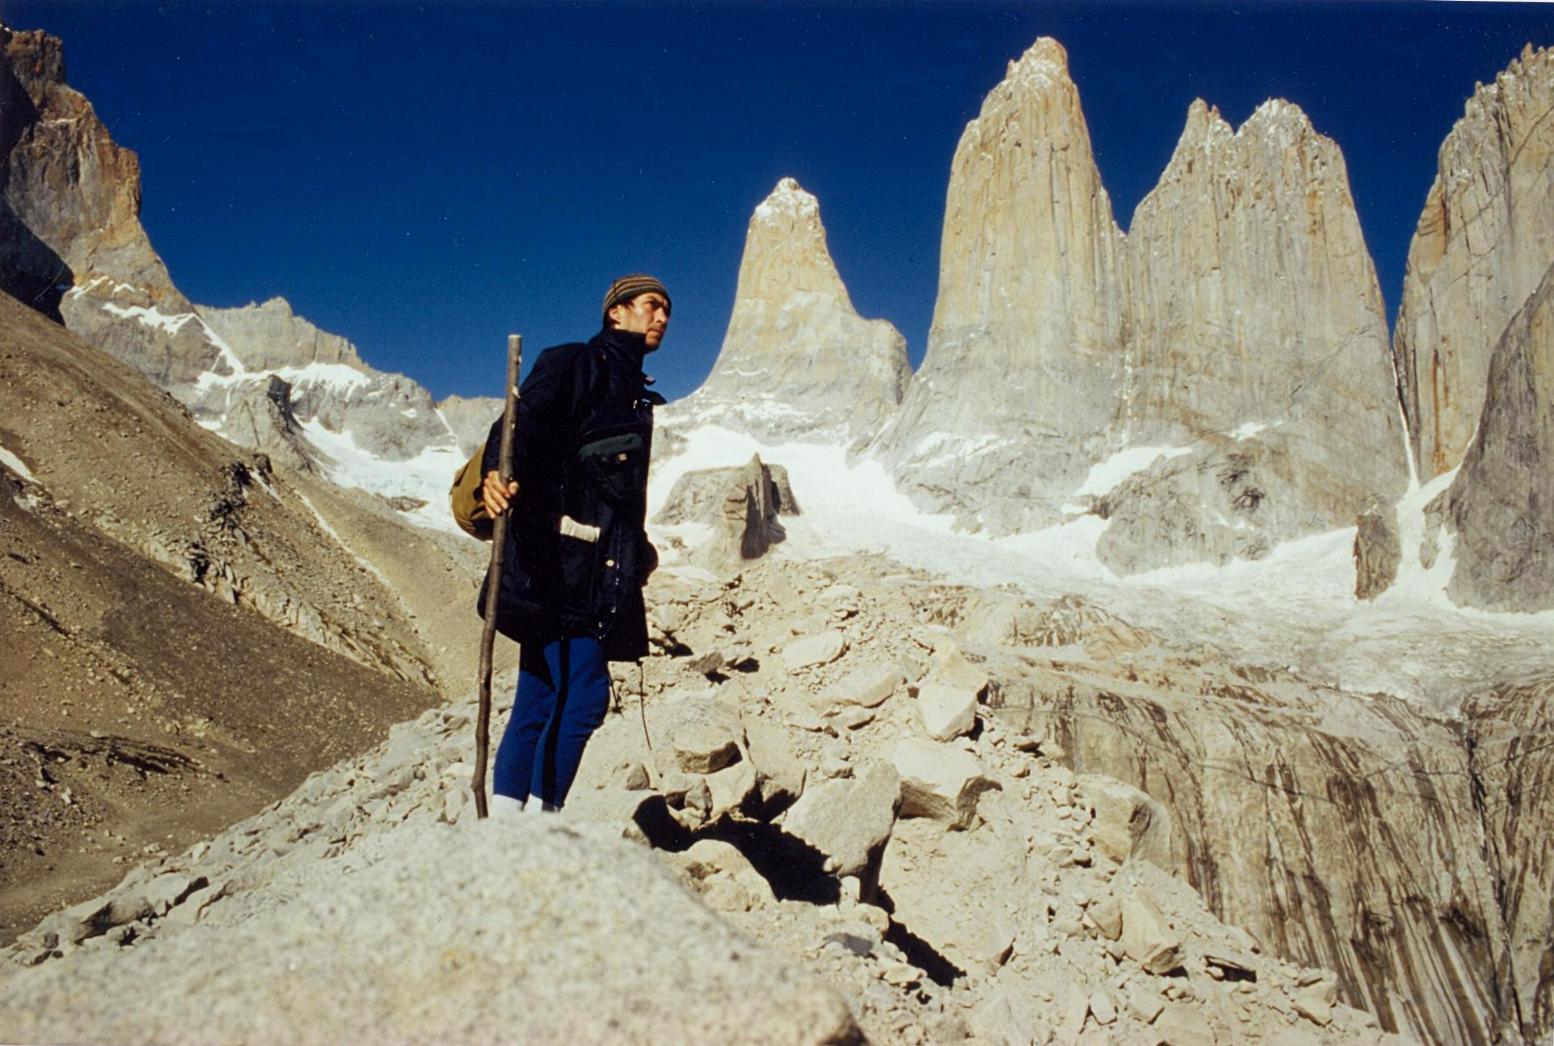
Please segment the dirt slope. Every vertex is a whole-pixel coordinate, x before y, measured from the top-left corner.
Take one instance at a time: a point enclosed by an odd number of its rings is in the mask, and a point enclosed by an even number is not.
[[[410,531],[369,498],[316,483],[305,494],[288,478],[196,425],[178,404],[135,372],[12,300],[0,297],[0,572],[0,938],[8,939],[44,911],[93,892],[123,872],[120,863],[152,847],[176,849],[288,793],[309,772],[371,744],[390,724],[438,701],[435,681],[445,673],[463,686],[474,652],[462,633],[480,551]],[[374,534],[378,563],[346,549],[341,534]]]

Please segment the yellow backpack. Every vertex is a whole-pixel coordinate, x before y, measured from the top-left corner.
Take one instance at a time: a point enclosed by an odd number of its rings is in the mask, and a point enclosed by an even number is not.
[[[465,533],[482,541],[492,540],[494,521],[485,508],[481,495],[483,481],[482,462],[484,451],[482,447],[467,461],[462,465],[455,475],[450,490],[450,509],[455,522]]]

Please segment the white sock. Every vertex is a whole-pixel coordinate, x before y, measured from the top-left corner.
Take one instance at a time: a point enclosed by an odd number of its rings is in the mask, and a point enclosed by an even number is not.
[[[559,808],[547,802],[543,802],[536,797],[531,797],[531,801],[524,807],[524,812],[533,814],[544,813],[554,813],[559,811]]]
[[[525,810],[525,803],[510,796],[497,794],[493,794],[490,798],[489,807],[489,815],[494,816],[513,816]]]

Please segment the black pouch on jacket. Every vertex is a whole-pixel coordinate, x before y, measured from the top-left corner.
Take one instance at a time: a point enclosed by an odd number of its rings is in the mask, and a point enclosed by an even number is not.
[[[620,505],[641,494],[646,478],[646,443],[640,432],[633,431],[595,439],[581,446],[577,453],[578,462],[588,482],[601,498],[613,504]]]

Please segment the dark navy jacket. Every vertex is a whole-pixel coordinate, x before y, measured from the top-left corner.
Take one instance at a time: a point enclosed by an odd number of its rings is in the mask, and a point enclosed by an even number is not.
[[[519,643],[544,643],[563,636],[590,635],[600,640],[610,661],[638,660],[648,652],[642,588],[658,559],[645,534],[646,489],[655,403],[663,403],[642,370],[644,335],[606,328],[588,342],[561,345],[542,351],[522,385],[514,445],[514,477],[520,485],[508,531],[497,616],[497,629]],[[492,427],[483,458],[483,472],[497,470],[499,462],[500,418]]]

